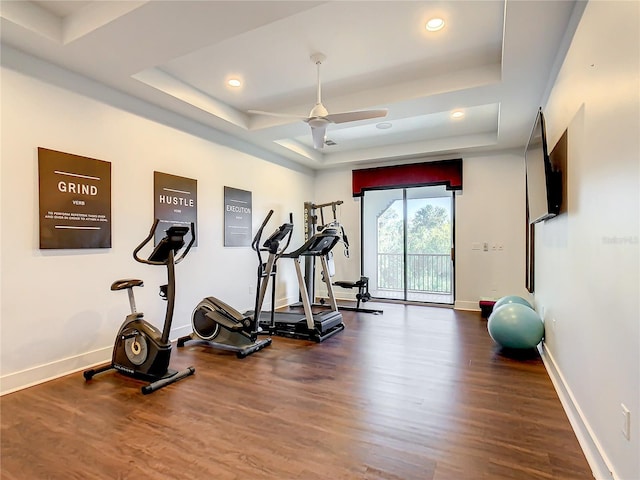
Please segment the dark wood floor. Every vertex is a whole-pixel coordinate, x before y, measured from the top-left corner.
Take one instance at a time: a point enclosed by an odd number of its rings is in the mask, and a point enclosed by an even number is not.
[[[385,310],[382,316],[344,312],[346,330],[320,344],[274,337],[273,346],[245,359],[193,343],[173,351],[173,366],[195,365],[197,374],[150,395],[140,394],[141,383],[110,371],[85,384],[81,372],[1,398],[1,475],[3,479],[332,479],[464,480],[483,479],[592,479],[591,472],[539,357],[520,360],[507,357],[494,346],[479,314],[439,308],[369,303]]]

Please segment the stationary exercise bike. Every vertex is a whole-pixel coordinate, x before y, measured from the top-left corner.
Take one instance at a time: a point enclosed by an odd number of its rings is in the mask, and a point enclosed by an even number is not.
[[[177,342],[178,347],[184,346],[185,342],[192,340],[204,341],[211,347],[234,352],[238,358],[244,358],[272,344],[272,338],[260,338],[259,318],[254,312],[260,312],[269,280],[274,276],[276,262],[280,254],[286,247],[280,249],[280,244],[286,237],[290,238],[293,227],[292,223],[286,223],[279,227],[269,238],[261,248],[260,244],[263,231],[273,213],[271,209],[253,239],[252,247],[257,253],[259,261],[255,305],[254,310],[243,314],[234,308],[215,297],[206,297],[195,308],[192,315],[192,324],[193,332],[189,335],[179,338]],[[262,262],[261,251],[268,251],[269,255],[266,263]]]
[[[160,286],[160,295],[167,303],[163,331],[159,330],[143,318],[143,313],[136,310],[133,288],[143,286],[143,281],[138,279],[124,279],[115,281],[111,286],[112,291],[127,289],[131,311],[121,326],[116,337],[110,364],[83,372],[87,381],[92,379],[94,375],[112,369],[125,375],[151,382],[141,388],[143,394],[148,394],[193,374],[195,370],[192,366],[180,371],[169,369],[171,350],[171,343],[169,337],[175,303],[175,271],[174,266],[185,258],[195,240],[195,232],[193,222],[190,227],[173,226],[166,230],[166,234],[154,249],[148,259],[139,258],[138,253],[154,236],[159,220],[156,219],[147,237],[133,252],[134,260],[149,265],[161,265],[167,267],[168,284]],[[184,245],[184,236],[191,230],[191,239],[189,244],[177,258],[175,256]]]

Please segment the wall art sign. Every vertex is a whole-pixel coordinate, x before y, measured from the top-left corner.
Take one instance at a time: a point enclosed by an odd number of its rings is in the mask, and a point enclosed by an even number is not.
[[[252,192],[225,186],[224,189],[224,246],[229,246],[233,247],[240,246],[250,246],[252,239]]]
[[[38,147],[39,196],[39,211],[40,249],[64,249],[111,248],[111,163],[94,159]]]
[[[197,226],[197,180],[154,171],[154,217],[160,220],[155,233],[155,243],[157,244],[165,235],[165,231],[173,225],[181,225],[190,226],[192,222]],[[197,247],[197,228],[196,229],[196,240],[193,245]]]

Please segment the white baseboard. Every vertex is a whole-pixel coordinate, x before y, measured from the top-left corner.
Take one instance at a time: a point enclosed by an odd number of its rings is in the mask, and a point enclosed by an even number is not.
[[[20,371],[4,375],[0,379],[0,396],[53,380],[61,377],[79,372],[98,365],[102,365],[110,362],[113,346],[110,345],[100,349],[55,361]],[[172,329],[173,341],[182,336],[188,335],[192,332],[191,325],[188,325]],[[78,381],[83,381],[83,377],[79,375]]]
[[[454,308],[454,309],[458,310],[475,311],[480,311],[479,304],[478,300],[474,302],[472,301],[455,301]]]
[[[275,310],[282,308],[288,307],[288,306],[296,304],[299,300],[296,298],[294,299],[286,297],[276,298],[275,303]],[[265,303],[267,304],[262,306],[262,311],[270,311],[271,308],[270,301]]]
[[[109,362],[113,347],[109,346],[101,349],[48,363],[0,377],[0,396],[7,394],[42,383],[67,375],[75,373],[91,367]],[[78,381],[85,381],[79,374]]]
[[[191,324],[190,324],[188,325],[187,325],[171,329],[171,336],[172,340],[170,341],[174,341],[181,337],[191,334],[193,330]]]
[[[598,440],[585,417],[572,392],[567,384],[550,351],[543,342],[538,348],[545,366],[571,425],[596,480],[619,480],[611,463],[602,449]]]

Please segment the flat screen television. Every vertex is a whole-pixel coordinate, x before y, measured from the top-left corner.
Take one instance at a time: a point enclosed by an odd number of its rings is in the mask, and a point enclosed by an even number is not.
[[[534,126],[525,150],[526,180],[526,188],[529,223],[533,224],[556,216],[560,211],[562,199],[562,189],[561,172],[554,169],[549,155],[546,137],[545,124],[543,112],[539,108]]]

